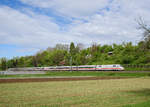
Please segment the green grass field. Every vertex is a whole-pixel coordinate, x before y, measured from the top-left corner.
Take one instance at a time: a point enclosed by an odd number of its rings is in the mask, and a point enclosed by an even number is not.
[[[134,104],[130,104],[122,107],[150,107],[150,100],[145,102]]]
[[[150,78],[148,77],[141,77],[139,78],[122,79],[102,80],[98,80],[76,81],[54,82],[50,82],[18,83],[14,83],[0,84],[0,107],[149,107],[150,103],[149,104],[150,96]],[[145,104],[147,106],[139,106]]]
[[[139,72],[141,71],[137,72],[114,72],[116,71],[112,72],[111,71],[109,72],[102,71],[100,72],[85,72],[87,71],[82,72],[76,71],[72,72],[66,71],[67,72],[63,71],[61,72],[48,72],[45,74],[27,74],[11,75],[0,75],[0,78],[17,78],[22,77],[20,78],[25,77],[45,77],[60,76],[98,76],[102,77],[103,76],[108,76],[123,77],[137,77],[150,76],[150,72]]]
[[[125,68],[125,71],[150,71],[150,68]]]

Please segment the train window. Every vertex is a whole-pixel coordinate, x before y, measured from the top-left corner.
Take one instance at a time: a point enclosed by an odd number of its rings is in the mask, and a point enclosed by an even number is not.
[[[116,65],[113,65],[113,67],[116,67]]]
[[[98,67],[103,67],[101,65]]]

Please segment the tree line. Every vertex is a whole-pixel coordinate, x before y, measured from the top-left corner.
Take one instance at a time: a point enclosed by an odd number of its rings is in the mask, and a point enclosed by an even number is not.
[[[53,66],[72,65],[83,65],[110,64],[150,64],[150,52],[148,51],[149,47],[143,48],[144,47],[142,46],[146,44],[142,41],[137,44],[139,45],[133,45],[131,42],[127,43],[118,44],[108,45],[92,44],[92,46],[85,48],[81,47],[84,45],[76,45],[72,42],[69,46],[67,45],[59,44],[59,49],[57,46],[54,48],[49,48],[43,51],[37,53],[36,55],[30,56],[15,57],[11,59],[1,58],[0,61],[0,66],[1,70],[4,70],[8,68],[25,67],[40,67]]]

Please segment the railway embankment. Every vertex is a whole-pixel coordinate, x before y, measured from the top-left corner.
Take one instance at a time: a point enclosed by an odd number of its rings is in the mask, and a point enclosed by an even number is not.
[[[0,79],[3,78],[26,78],[30,77],[30,78],[34,77],[35,79],[35,77],[40,78],[45,77],[43,78],[52,77],[88,77],[86,76],[91,77],[145,77],[145,76],[149,77],[150,75],[150,71],[56,71],[58,72],[54,71],[4,71],[0,71]]]
[[[25,74],[46,74],[46,72],[42,71],[0,71],[0,75],[12,75]]]

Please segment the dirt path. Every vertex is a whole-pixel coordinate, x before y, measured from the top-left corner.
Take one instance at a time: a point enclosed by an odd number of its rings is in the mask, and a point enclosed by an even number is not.
[[[0,79],[0,83],[11,83],[26,82],[40,82],[55,81],[71,81],[86,80],[99,80],[114,79],[121,79],[130,78],[128,77],[62,77],[58,78],[25,78],[19,79],[21,78],[13,79]]]

